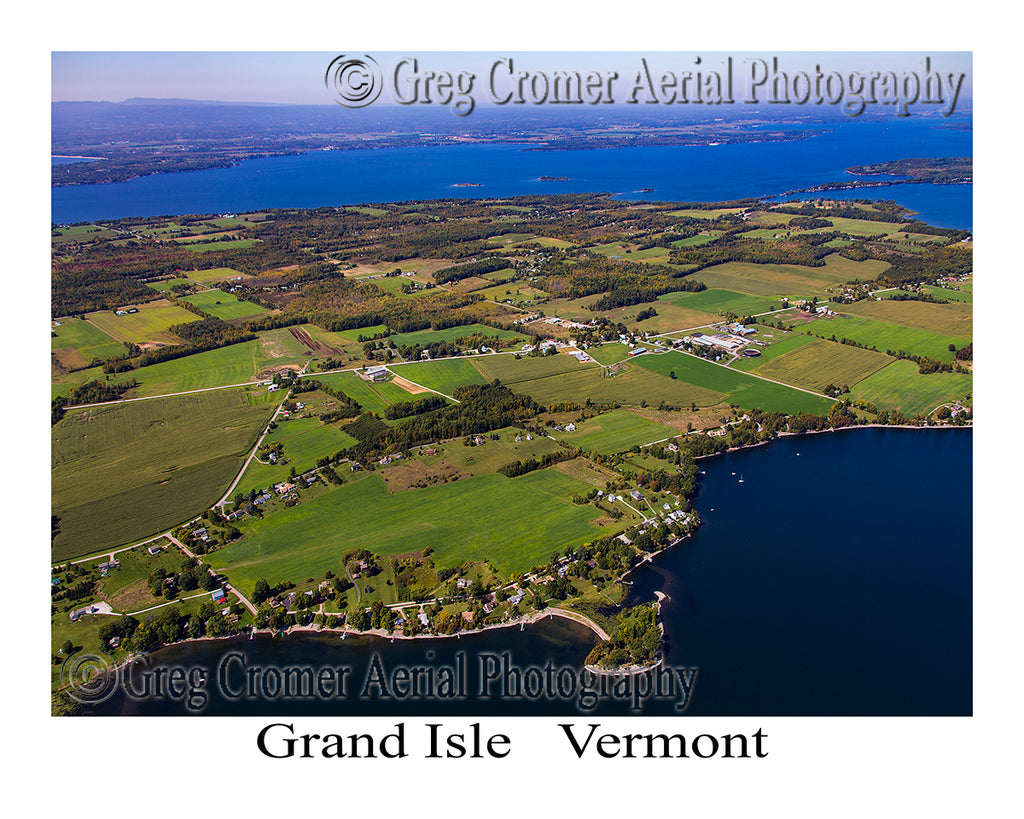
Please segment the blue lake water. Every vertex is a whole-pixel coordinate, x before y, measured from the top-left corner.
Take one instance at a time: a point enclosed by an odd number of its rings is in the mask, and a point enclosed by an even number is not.
[[[796,437],[702,461],[703,476],[696,506],[705,522],[696,535],[633,574],[632,601],[650,601],[655,590],[670,595],[663,608],[670,667],[698,667],[689,715],[963,715],[972,713],[972,433],[968,430],[869,429]],[[152,667],[201,666],[208,669],[206,714],[580,715],[576,699],[479,698],[474,695],[485,654],[508,652],[514,666],[579,667],[596,640],[590,632],[566,621],[548,621],[524,630],[510,629],[449,639],[387,642],[311,635],[184,644],[155,653]],[[249,666],[352,666],[352,684],[345,697],[318,701],[261,697],[241,701],[218,694],[216,667],[229,652],[241,652]],[[375,653],[389,672],[400,665],[455,666],[458,652],[465,652],[471,693],[466,700],[360,698],[359,693]],[[97,710],[106,714],[184,714],[184,705],[169,699],[131,698],[118,693]],[[676,699],[649,701],[641,713],[673,715]],[[632,714],[625,703],[606,697],[595,713]]]
[[[928,118],[884,119],[830,123],[825,133],[802,140],[704,146],[639,147],[567,151],[527,151],[512,145],[468,145],[345,151],[320,151],[294,156],[249,160],[234,167],[144,177],[116,184],[61,187],[52,188],[52,221],[59,223],[148,215],[236,212],[281,207],[307,207],[457,197],[492,197],[573,192],[607,192],[626,198],[668,201],[711,201],[754,196],[773,196],[792,190],[849,178],[846,167],[907,157],[972,156],[972,133]],[[921,213],[921,218],[939,226],[972,228],[972,185],[903,185],[857,191],[828,192],[829,197],[895,199]],[[569,177],[565,182],[540,181],[541,176]]]

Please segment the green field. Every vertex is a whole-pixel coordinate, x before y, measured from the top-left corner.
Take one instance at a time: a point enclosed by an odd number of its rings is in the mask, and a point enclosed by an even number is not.
[[[756,370],[758,375],[820,392],[828,385],[851,386],[891,363],[893,359],[883,353],[821,340],[817,340],[768,361]]]
[[[252,302],[239,300],[232,294],[227,294],[219,290],[208,290],[188,296],[181,299],[197,307],[204,312],[226,321],[233,319],[248,318],[271,312],[265,308]]]
[[[216,250],[226,250],[247,248],[251,246],[255,243],[256,239],[235,239],[237,240],[217,241],[205,243],[187,242],[182,243],[190,250],[200,253]]]
[[[969,338],[942,335],[884,321],[858,316],[841,315],[834,318],[820,319],[799,327],[799,331],[823,338],[849,339],[870,347],[875,347],[880,353],[888,350],[909,352],[946,362],[953,361],[953,354],[947,347],[953,343],[958,349],[970,342]]]
[[[193,282],[185,278],[174,278],[155,282],[146,283],[146,286],[159,292],[165,292],[178,285],[185,285],[191,287],[195,286]]]
[[[679,248],[686,247],[698,246],[710,243],[716,240],[720,234],[718,233],[700,233],[690,237],[672,242],[673,247]]]
[[[575,446],[605,454],[622,452],[635,445],[643,445],[679,435],[678,430],[642,418],[626,410],[615,410],[587,420],[578,425],[577,431],[556,433],[557,437]]]
[[[384,556],[416,552],[430,546],[437,565],[456,567],[467,561],[487,560],[505,576],[547,561],[553,552],[561,552],[567,545],[583,543],[605,531],[589,523],[598,515],[592,507],[572,505],[570,496],[588,490],[587,485],[549,468],[511,479],[495,473],[431,487],[389,494],[380,475],[371,473],[319,496],[267,516],[264,520],[242,523],[244,539],[220,549],[210,557],[215,569],[222,571],[245,592],[250,594],[257,579],[301,581],[323,575],[325,570],[342,571],[341,558],[348,550],[363,548]]]
[[[757,295],[805,297],[815,294],[824,294],[826,287],[856,278],[870,280],[888,268],[888,263],[872,260],[857,263],[832,253],[825,258],[823,267],[810,267],[795,265],[761,265],[742,262],[729,262],[700,270],[693,277],[705,283],[708,288],[730,290]]]
[[[183,271],[184,275],[192,281],[201,284],[211,284],[236,279],[244,276],[240,272],[230,268],[213,268],[200,270]]]
[[[259,341],[249,341],[155,364],[111,377],[115,381],[124,381],[132,377],[139,382],[139,386],[129,393],[127,397],[139,397],[160,395],[212,387],[247,383],[255,375],[254,358]]]
[[[629,348],[627,345],[616,342],[612,343],[606,343],[600,346],[586,350],[587,354],[603,365],[611,365],[628,359]]]
[[[487,381],[474,366],[474,362],[467,358],[457,358],[434,361],[425,361],[391,366],[392,372],[401,377],[427,388],[451,396],[457,387],[469,384],[483,384]],[[504,358],[512,356],[495,356],[495,358]]]
[[[224,390],[73,411],[51,430],[52,513],[60,518],[60,533],[53,542],[52,559],[57,561],[128,543],[182,522],[216,501],[233,478],[274,409],[265,394],[251,394],[243,390]]]
[[[972,305],[964,303],[939,304],[917,301],[896,301],[888,300],[878,301],[869,299],[842,306],[842,312],[893,323],[929,332],[962,338],[969,338],[972,334]]]
[[[725,394],[728,400],[745,408],[756,408],[773,411],[821,413],[828,411],[834,401],[805,393],[786,386],[765,381],[735,370],[683,353],[672,352],[662,355],[643,355],[634,360],[635,364],[665,376],[675,371],[676,379]]]
[[[509,386],[520,382],[567,373],[573,373],[587,369],[598,370],[597,365],[592,363],[582,363],[572,356],[564,354],[543,356],[521,356],[518,360],[512,355],[500,355],[479,357],[473,360],[473,365],[487,381],[499,380]]]
[[[494,338],[507,339],[521,339],[526,341],[529,337],[520,333],[494,328],[479,324],[473,324],[437,330],[428,330],[398,334],[390,337],[397,346],[425,345],[432,342],[446,341],[454,343],[458,339],[478,335]]]
[[[57,337],[51,337],[51,351],[73,349],[79,353],[84,362],[77,366],[83,366],[94,358],[105,359],[109,357],[123,355],[127,352],[125,346],[112,338],[91,323],[82,320],[66,318],[61,320],[61,326],[51,328]]]
[[[669,212],[667,215],[677,217],[683,217],[701,219],[715,219],[723,215],[733,214],[742,212],[744,208],[726,208],[702,210],[703,209],[684,209]]]
[[[937,373],[921,375],[916,364],[912,361],[898,360],[852,387],[852,397],[874,403],[879,409],[898,410],[907,415],[928,413],[939,404],[961,398],[972,391],[972,376],[963,374]]]
[[[803,334],[793,333],[785,333],[775,328],[768,328],[760,327],[756,338],[767,343],[768,347],[760,348],[761,355],[756,358],[742,357],[738,360],[730,364],[731,368],[748,372],[756,370],[773,359],[790,352],[804,345],[816,343],[813,338]],[[771,338],[766,337],[771,334]]]
[[[325,385],[340,390],[360,404],[364,412],[371,412],[383,416],[388,406],[395,403],[415,400],[415,396],[391,382],[383,382],[377,383],[365,380],[351,372],[312,376]],[[406,368],[395,368],[400,372]]]
[[[937,298],[954,302],[960,302],[969,304],[973,304],[973,293],[968,290],[963,289],[965,285],[961,285],[961,290],[953,290],[948,288],[930,285],[924,285],[922,289]]]
[[[107,334],[119,341],[126,341],[141,345],[147,343],[174,344],[181,343],[181,339],[169,332],[168,328],[173,325],[198,321],[201,317],[163,299],[139,306],[137,313],[120,316],[115,315],[114,311],[101,311],[88,314],[87,318]]]
[[[691,309],[713,314],[720,312],[732,312],[740,316],[766,312],[777,309],[782,305],[779,301],[723,289],[710,289],[694,293],[677,292],[665,294],[658,297],[658,302],[667,302]]]
[[[312,468],[320,457],[331,455],[354,444],[354,438],[336,427],[322,424],[318,418],[298,418],[286,420],[278,419],[276,428],[265,438],[264,443],[281,442],[286,463],[273,464],[263,463],[253,458],[236,490],[245,493],[252,489],[260,489],[287,480],[293,467],[300,474]]]

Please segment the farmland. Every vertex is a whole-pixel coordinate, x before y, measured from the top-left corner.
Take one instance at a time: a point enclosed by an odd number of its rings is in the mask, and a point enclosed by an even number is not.
[[[892,359],[884,354],[847,345],[843,345],[821,340],[800,346],[796,349],[774,358],[756,369],[758,375],[820,392],[828,385],[852,385],[891,363]]]
[[[241,301],[233,295],[224,293],[218,290],[207,290],[183,298],[182,300],[190,303],[206,313],[224,320],[247,318],[260,315],[268,312],[266,308],[251,302]]]
[[[586,485],[550,468],[512,479],[492,474],[432,487],[389,494],[380,475],[367,475],[304,503],[244,526],[245,539],[215,552],[214,568],[226,573],[249,594],[259,577],[296,581],[341,569],[341,556],[352,548],[363,548],[384,556],[404,554],[431,547],[438,566],[457,566],[468,560],[487,560],[505,576],[546,561],[552,552],[569,543],[581,543],[601,532],[589,522],[596,516],[592,508],[571,505],[569,495],[587,489]],[[377,525],[387,519],[387,527]]]
[[[149,344],[180,344],[182,340],[167,330],[171,325],[195,321],[200,318],[165,299],[158,300],[137,306],[138,312],[119,316],[112,311],[102,311],[89,314],[87,319],[117,341],[130,342],[140,345]]]
[[[60,532],[53,542],[53,560],[60,560],[127,543],[177,524],[213,502],[232,479],[273,409],[266,396],[241,390],[225,390],[74,411],[52,429],[52,474],[53,514],[60,518]],[[191,445],[182,447],[182,437],[186,435]]]
[[[849,339],[865,346],[875,348],[882,353],[888,350],[909,352],[947,362],[952,360],[954,354],[947,349],[950,343],[958,348],[969,343],[966,338],[943,335],[889,322],[858,316],[838,316],[833,318],[821,319],[800,327],[800,331],[824,338]]]
[[[56,337],[51,338],[51,350],[63,363],[70,358],[69,350],[78,354],[78,358],[82,363],[76,362],[76,369],[90,362],[95,358],[103,359],[125,354],[125,346],[113,339],[93,324],[87,321],[75,319],[64,319],[59,327],[51,328]],[[65,363],[67,369],[73,368]]]
[[[678,435],[677,430],[652,422],[625,410],[615,410],[587,420],[579,425],[575,431],[558,433],[560,438],[570,444],[605,454],[625,451],[633,446],[648,444]]]
[[[873,403],[880,409],[897,410],[908,415],[929,412],[940,404],[962,398],[972,391],[972,380],[969,375],[944,373],[920,374],[917,365],[910,361],[896,361],[860,382],[852,388],[852,395],[856,398]]]

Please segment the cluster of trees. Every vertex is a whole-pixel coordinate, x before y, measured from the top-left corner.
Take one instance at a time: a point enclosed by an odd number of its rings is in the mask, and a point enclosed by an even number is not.
[[[403,402],[398,402],[388,406],[385,412],[385,417],[392,420],[399,419],[439,409],[447,405],[447,400],[438,395],[429,395],[418,400]]]
[[[584,451],[579,448],[567,448],[543,454],[539,459],[532,456],[528,458],[514,461],[499,468],[499,472],[511,478],[526,474],[535,470],[544,468],[553,464],[573,459],[583,455]]]
[[[575,261],[554,259],[544,266],[542,288],[553,296],[575,298],[600,293],[606,294],[592,309],[601,310],[652,301],[664,293],[680,291],[693,292],[706,289],[702,283],[681,278],[679,272],[662,265],[628,262],[617,262],[602,256],[588,256]]]
[[[971,248],[963,245],[955,245],[926,249],[920,253],[885,257],[891,266],[877,276],[876,281],[879,285],[898,286],[923,282],[933,282],[938,278],[963,276],[973,271],[973,254]]]
[[[656,608],[652,605],[642,604],[621,612],[617,626],[608,640],[595,647],[587,657],[586,664],[608,668],[614,668],[644,665],[654,661],[660,653],[662,645],[662,635]]]
[[[462,265],[444,268],[434,273],[433,278],[437,284],[443,284],[474,276],[481,276],[487,273],[500,271],[511,266],[509,260],[503,257],[493,257]],[[493,230],[488,232],[493,234]]]
[[[673,264],[692,266],[687,275],[708,267],[728,262],[741,262],[759,264],[791,264],[812,267],[824,266],[824,257],[835,251],[826,244],[840,235],[834,231],[829,232],[800,234],[784,240],[767,240],[738,236],[745,225],[724,234],[712,244],[681,248],[671,253],[670,260]]]
[[[796,204],[782,204],[771,207],[772,211],[810,217],[820,217],[822,213],[827,212],[830,218],[841,218],[856,219],[890,223],[901,222],[906,209],[892,201],[876,201],[866,200],[848,200],[848,204],[841,204],[833,201],[825,212],[812,203]],[[868,207],[857,207],[858,203]]]

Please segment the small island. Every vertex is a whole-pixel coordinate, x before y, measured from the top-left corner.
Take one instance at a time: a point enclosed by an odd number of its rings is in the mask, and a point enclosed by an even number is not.
[[[569,181],[569,178],[565,176],[555,176],[543,175],[539,177],[539,181],[561,181],[559,182]]]

